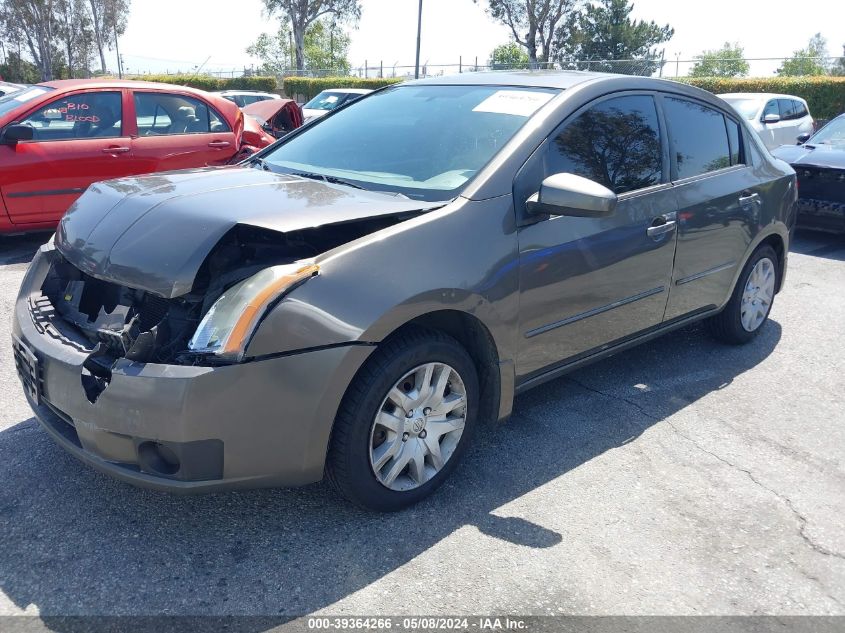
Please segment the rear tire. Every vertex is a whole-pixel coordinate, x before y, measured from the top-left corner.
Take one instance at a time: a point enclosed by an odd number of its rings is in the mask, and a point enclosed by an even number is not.
[[[758,248],[748,260],[738,280],[730,299],[724,309],[717,315],[707,320],[712,336],[723,342],[735,345],[748,343],[758,335],[768,319],[779,279],[779,263],[777,254],[771,246],[765,245]]]
[[[470,442],[478,417],[479,393],[477,372],[473,361],[458,341],[441,332],[414,327],[385,343],[367,361],[350,385],[336,417],[326,463],[326,477],[342,495],[359,506],[378,511],[396,511],[418,502],[436,490],[455,468]]]

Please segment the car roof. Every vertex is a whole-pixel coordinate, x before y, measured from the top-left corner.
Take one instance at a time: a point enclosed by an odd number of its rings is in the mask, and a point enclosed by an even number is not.
[[[523,71],[488,71],[454,74],[407,81],[406,84],[415,85],[492,85],[567,89],[579,83],[591,80],[624,76],[606,73],[575,71],[525,70]],[[625,76],[635,80],[636,76]]]
[[[229,95],[235,94],[256,95],[274,95],[275,93],[268,92],[264,91],[252,90],[240,90],[230,89],[228,90],[222,90],[214,91],[214,94]]]
[[[174,90],[205,95],[212,94],[205,91],[177,84],[161,83],[131,80],[109,79],[69,79],[65,80],[56,80],[47,82],[43,82],[37,85],[50,87],[59,90],[71,90],[81,88],[90,88],[94,89],[105,88],[132,88],[141,89]]]
[[[742,92],[738,93],[724,93],[716,95],[721,98],[738,98],[761,99],[777,98],[798,100],[804,102],[803,98],[797,96],[777,93],[745,93]]]
[[[372,89],[350,88],[327,88],[320,92],[335,92],[357,94],[367,94],[374,91]]]

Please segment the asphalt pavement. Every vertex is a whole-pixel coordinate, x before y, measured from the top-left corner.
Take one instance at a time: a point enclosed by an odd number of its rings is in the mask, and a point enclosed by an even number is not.
[[[786,289],[777,297],[770,322],[755,342],[745,347],[724,347],[693,326],[541,386],[518,398],[511,421],[482,431],[466,460],[437,495],[412,509],[393,515],[372,514],[349,506],[324,483],[294,490],[267,490],[186,498],[137,489],[94,472],[58,448],[32,417],[13,370],[8,333],[14,297],[31,255],[45,236],[0,239],[0,529],[0,614],[82,615],[93,614],[247,614],[289,616],[307,614],[668,614],[845,614],[845,238],[801,232],[792,251]]]

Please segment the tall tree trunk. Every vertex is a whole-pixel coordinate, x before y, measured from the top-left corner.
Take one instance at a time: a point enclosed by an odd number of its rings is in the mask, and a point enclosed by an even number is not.
[[[304,71],[304,43],[305,25],[293,25],[293,31],[295,54],[295,59],[296,69],[300,71]]]
[[[95,34],[95,40],[98,50],[101,63],[101,73],[106,73],[106,64],[104,54],[104,47],[103,34],[101,33],[100,20],[97,10],[96,0],[90,0],[90,4],[92,15]]]

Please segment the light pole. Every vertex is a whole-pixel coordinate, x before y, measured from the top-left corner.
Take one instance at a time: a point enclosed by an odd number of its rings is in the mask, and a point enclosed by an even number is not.
[[[417,39],[416,52],[415,75],[415,79],[419,79],[419,66],[420,54],[421,32],[421,26],[422,10],[423,0],[419,0],[418,19],[418,26]]]

